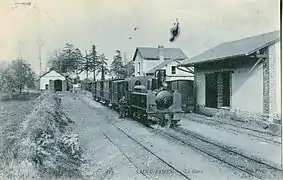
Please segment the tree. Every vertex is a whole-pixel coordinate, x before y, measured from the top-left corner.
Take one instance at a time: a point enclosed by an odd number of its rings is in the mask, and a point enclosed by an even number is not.
[[[80,74],[83,70],[84,72],[84,63],[83,65],[84,61],[84,58],[81,52],[77,47],[73,52],[73,56],[75,60],[74,59],[73,65],[73,69],[72,69],[74,73],[78,76],[78,74]]]
[[[85,55],[82,55],[81,51],[77,48],[75,48],[73,44],[66,43],[66,44],[62,51],[56,51],[53,56],[49,59],[48,64],[49,68],[51,69],[51,68],[61,73],[75,73],[77,77],[81,72],[86,71],[87,77],[88,79],[89,72],[93,72],[93,79],[96,80],[96,76],[100,73],[101,73],[101,78],[105,80],[105,74],[109,73],[109,69],[107,67],[107,59],[106,59],[104,54],[98,55],[98,53],[95,45],[92,45],[92,48],[89,53],[85,50]]]
[[[97,68],[96,69],[96,64],[99,62],[97,62],[99,59],[99,55],[98,57],[97,52],[95,46],[94,44],[90,52],[88,53],[86,49],[85,54],[86,55],[82,57],[81,65],[80,67],[80,71],[85,71],[87,75],[87,80],[88,78],[89,72],[93,72],[94,74],[94,80],[96,75],[96,73],[95,72]]]
[[[10,64],[8,66],[1,75],[0,82],[0,90],[3,92],[9,92],[18,91],[20,95],[22,91],[25,87],[31,88],[35,88],[35,72],[31,69],[30,64],[23,60],[15,60]]]
[[[96,78],[97,72],[96,74],[97,67],[95,67],[99,64],[99,60],[100,56],[99,58],[96,48],[95,44],[94,46],[93,44],[92,48],[88,54],[86,50],[85,52],[85,56],[83,57],[82,58],[80,69],[80,71],[86,71],[87,75],[88,78],[88,72],[93,72],[93,78],[95,82]]]
[[[83,65],[84,67],[84,58],[81,53],[81,51],[77,48],[74,47],[74,45],[67,43],[66,44],[62,51],[56,51],[52,57],[50,59],[48,63],[49,68],[52,69],[56,70],[57,72],[64,73],[74,73],[77,75],[84,71]]]
[[[96,68],[97,70],[96,65],[99,58],[98,54],[97,56],[96,46],[94,45],[93,44],[92,49],[90,56],[91,54],[92,60],[91,58],[90,68],[93,72],[93,79],[95,82],[96,78]]]
[[[91,67],[91,58],[90,54],[87,53],[87,50],[85,50],[85,55],[83,59],[82,67],[81,67],[86,73],[86,79],[88,79],[89,72],[91,69],[90,65]]]
[[[135,68],[134,63],[135,62],[131,61],[129,62],[125,65],[126,73],[126,77],[131,77],[134,72],[135,72]]]
[[[77,70],[78,70],[81,64],[82,59],[82,55],[79,49],[78,48],[74,48],[74,45],[72,44],[66,43],[66,44],[62,52],[62,54],[64,58],[64,64],[67,64],[67,72],[70,73],[74,73],[78,74]]]
[[[96,68],[97,70],[96,74],[97,76],[100,72],[101,74],[101,80],[105,80],[105,76],[108,72],[109,74],[109,69],[107,67],[107,60],[109,59],[106,59],[104,53],[100,55],[98,60],[96,64]]]
[[[119,79],[120,78],[125,78],[126,76],[126,72],[125,68],[123,64],[123,60],[122,59],[120,50],[116,50],[116,53],[114,57],[112,58],[114,59],[110,67],[110,72],[114,77]]]
[[[68,64],[67,62],[66,64],[66,60],[65,60],[63,55],[62,52],[58,51],[55,51],[53,56],[51,56],[48,62],[48,65],[49,69],[52,69],[60,73],[67,73],[68,67],[67,68]]]

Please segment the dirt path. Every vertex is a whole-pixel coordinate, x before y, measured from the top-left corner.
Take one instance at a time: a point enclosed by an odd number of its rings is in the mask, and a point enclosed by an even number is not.
[[[62,102],[65,111],[70,118],[76,122],[74,126],[74,132],[79,133],[80,141],[83,146],[85,151],[84,155],[89,163],[85,164],[82,168],[86,177],[90,179],[103,179],[112,178],[119,174],[119,179],[138,179],[146,179],[140,174],[136,174],[136,169],[116,147],[105,137],[100,129],[99,125],[101,118],[100,114],[94,111],[91,111],[87,105],[82,102],[78,99],[75,99],[69,95],[65,95]]]

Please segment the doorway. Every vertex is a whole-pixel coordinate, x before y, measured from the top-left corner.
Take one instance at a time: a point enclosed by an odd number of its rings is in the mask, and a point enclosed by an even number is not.
[[[54,83],[54,87],[55,91],[62,91],[62,80],[55,80]]]
[[[206,107],[217,108],[217,101],[218,97],[217,88],[217,74],[215,73],[205,74],[205,105]]]
[[[220,75],[222,75],[223,81],[223,96],[222,100],[223,98],[222,106],[225,107],[230,107],[231,91],[231,75],[230,77],[231,73],[229,72],[224,72]]]

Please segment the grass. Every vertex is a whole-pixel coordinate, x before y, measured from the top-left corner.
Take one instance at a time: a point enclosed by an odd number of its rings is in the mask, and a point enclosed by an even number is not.
[[[47,92],[38,97],[35,104],[34,109],[20,124],[12,123],[3,130],[2,147],[0,157],[3,161],[0,172],[0,179],[39,179],[45,177],[49,179],[69,177],[76,178],[81,177],[80,166],[83,162],[81,155],[83,153],[78,141],[78,136],[72,133],[69,125],[73,122],[64,115],[61,105],[61,101],[55,93]]]
[[[0,100],[3,101],[12,101],[10,100],[24,101],[34,99],[34,98],[39,96],[41,94],[38,92],[22,92],[21,94],[17,93],[7,94],[9,93],[1,93],[0,96]]]

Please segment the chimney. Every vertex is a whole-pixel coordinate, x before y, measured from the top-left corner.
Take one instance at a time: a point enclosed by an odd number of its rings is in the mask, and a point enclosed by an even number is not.
[[[164,46],[160,46],[159,44],[158,49],[158,53],[159,59],[160,61],[164,61]]]

